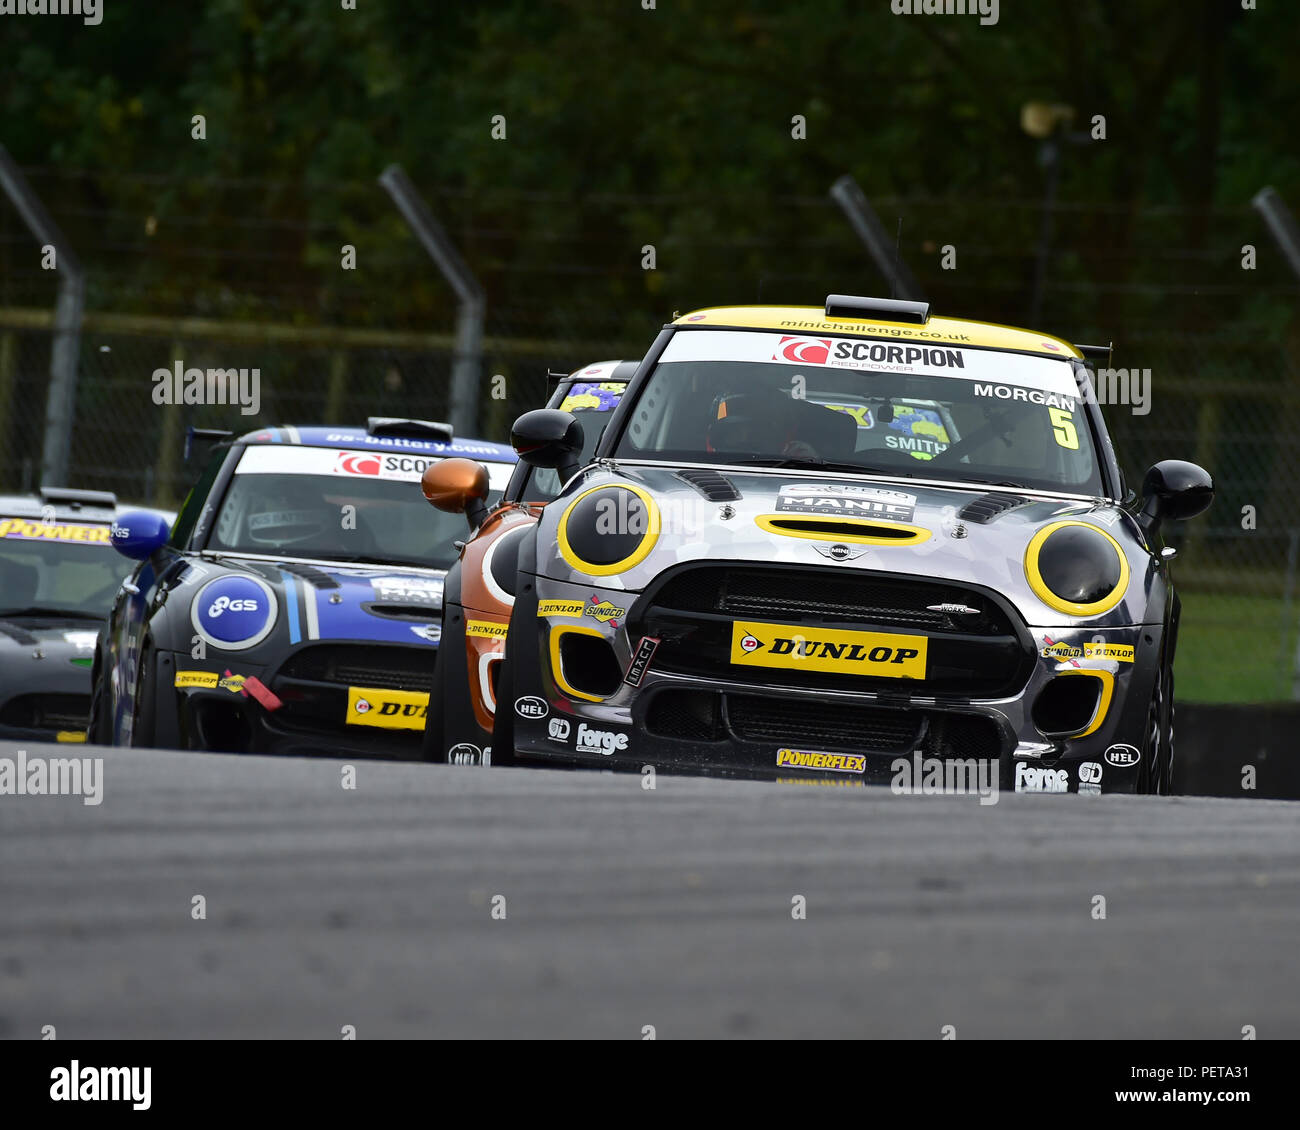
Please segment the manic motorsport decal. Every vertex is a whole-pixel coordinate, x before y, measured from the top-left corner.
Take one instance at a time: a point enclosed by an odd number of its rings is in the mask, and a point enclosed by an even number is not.
[[[776,508],[779,512],[818,514],[832,513],[876,518],[904,523],[912,522],[917,500],[915,495],[893,490],[847,484],[829,484],[808,483],[783,485],[779,490]]]

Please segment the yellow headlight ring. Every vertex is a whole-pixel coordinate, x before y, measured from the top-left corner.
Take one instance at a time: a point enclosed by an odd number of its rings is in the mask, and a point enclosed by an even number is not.
[[[1024,558],[1024,571],[1031,589],[1042,602],[1055,610],[1075,616],[1084,617],[1100,615],[1114,607],[1122,600],[1130,582],[1130,570],[1126,556],[1119,544],[1109,533],[1092,524],[1073,520],[1063,520],[1050,524],[1037,532],[1027,546]],[[1120,564],[1120,578],[1115,588],[1102,600],[1088,604],[1082,604],[1066,600],[1053,593],[1043,580],[1038,567],[1038,555],[1042,546],[1055,531],[1068,526],[1079,526],[1102,535],[1114,548]]]
[[[576,571],[589,576],[609,576],[624,572],[642,562],[652,552],[660,534],[661,525],[659,509],[652,495],[642,487],[622,482],[600,484],[581,492],[566,508],[559,521],[557,538],[561,556]],[[576,506],[589,495],[599,491],[613,489],[626,490],[640,499],[645,507],[647,518],[647,530],[636,550],[626,558],[608,565],[599,565],[587,562],[580,558],[571,545],[568,536],[567,527],[570,516]]]

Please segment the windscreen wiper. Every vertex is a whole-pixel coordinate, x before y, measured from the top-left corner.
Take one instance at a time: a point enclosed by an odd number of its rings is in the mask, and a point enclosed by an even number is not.
[[[879,475],[885,477],[900,475],[906,477],[914,477],[912,473],[899,470],[875,468],[856,463],[838,462],[809,457],[759,457],[761,458],[725,460],[729,465],[821,470],[827,471]]]

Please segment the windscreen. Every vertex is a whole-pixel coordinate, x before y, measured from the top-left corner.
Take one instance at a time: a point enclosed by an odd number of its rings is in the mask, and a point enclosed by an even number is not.
[[[378,453],[341,449],[266,445],[247,448],[223,497],[207,546],[209,550],[359,563],[402,564],[428,568],[448,568],[459,556],[454,541],[466,537],[465,518],[431,509],[421,498],[418,483],[425,468],[439,458],[422,455]],[[493,503],[508,479],[513,465],[487,462]]]
[[[49,522],[17,517],[0,518],[0,617],[62,615],[78,619],[97,620],[107,616],[128,564],[111,548],[108,525],[70,522]]]
[[[614,458],[746,465],[799,466],[1055,490],[1090,495],[1103,494],[1097,458],[1082,399],[1068,360],[948,346],[733,331],[692,331],[675,334],[641,392],[616,446]]]

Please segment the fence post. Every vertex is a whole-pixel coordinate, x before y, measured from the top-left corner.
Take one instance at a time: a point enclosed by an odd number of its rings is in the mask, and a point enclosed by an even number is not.
[[[81,264],[65,238],[4,146],[0,144],[0,183],[29,229],[42,246],[51,246],[55,252],[55,264],[59,285],[55,311],[42,457],[41,485],[66,486],[75,404],[81,326],[84,313],[85,277]]]
[[[891,296],[909,300],[924,301],[924,293],[908,266],[902,259],[897,244],[892,242],[861,188],[851,175],[846,174],[834,182],[829,191],[830,196],[840,206],[877,267],[890,284]]]
[[[342,417],[344,395],[347,381],[348,359],[345,351],[340,349],[331,352],[330,356],[326,403],[323,422],[334,425],[345,424],[349,422]]]
[[[474,434],[476,429],[486,298],[481,286],[443,228],[429,210],[400,165],[392,164],[381,174],[379,181],[388,192],[404,218],[459,298],[452,372],[451,405],[451,421],[457,434]]]

